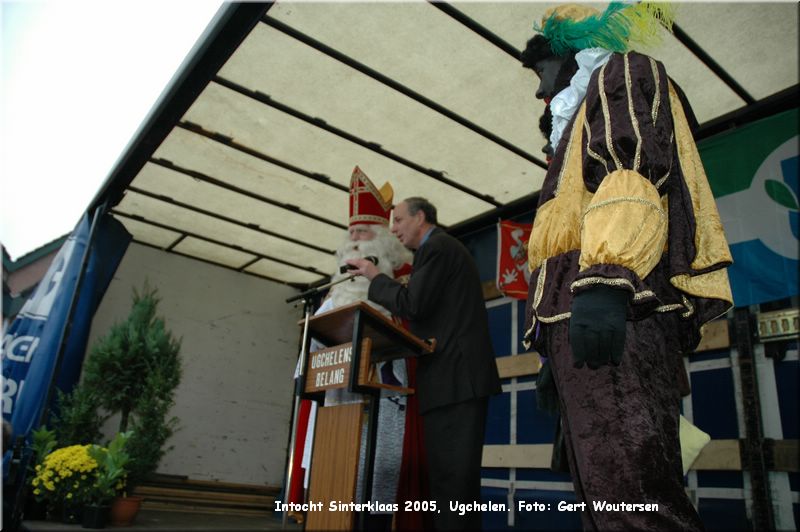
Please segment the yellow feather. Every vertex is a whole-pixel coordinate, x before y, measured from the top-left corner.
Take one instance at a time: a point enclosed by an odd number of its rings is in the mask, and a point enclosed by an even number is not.
[[[671,32],[677,6],[668,2],[640,2],[624,9],[621,13],[631,22],[629,42],[647,48],[660,44],[662,37],[661,31],[665,28]]]

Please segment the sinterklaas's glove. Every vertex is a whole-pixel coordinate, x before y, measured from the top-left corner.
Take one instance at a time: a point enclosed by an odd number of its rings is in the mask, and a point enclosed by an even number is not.
[[[599,285],[579,293],[573,298],[569,328],[569,335],[575,368],[582,368],[585,363],[592,370],[610,364],[618,367],[621,361],[625,342],[626,314],[630,293],[622,289],[613,288],[603,285]]]

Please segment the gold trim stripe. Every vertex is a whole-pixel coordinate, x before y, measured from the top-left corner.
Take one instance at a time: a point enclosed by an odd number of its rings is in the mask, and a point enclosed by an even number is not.
[[[633,170],[638,172],[640,164],[642,140],[639,128],[638,120],[635,113],[632,94],[631,80],[629,62],[629,54],[627,53],[623,55],[626,90],[627,94],[628,108],[631,122],[637,142],[634,157]]]
[[[660,190],[660,187],[665,183],[668,178],[671,171],[671,166],[670,168],[664,176],[657,181],[654,185],[657,190]]]
[[[584,121],[584,128],[586,135],[586,150],[588,155],[592,158],[602,163],[607,173],[609,173],[607,161],[600,155],[595,152],[590,148],[591,140],[591,132],[590,127],[588,121]]]
[[[657,65],[655,60],[651,57],[649,59],[652,71],[655,84],[655,90],[651,113],[653,126],[655,126],[657,120],[660,103],[660,79]]]
[[[544,259],[540,267],[537,277],[536,287],[532,304],[532,320],[531,327],[525,331],[523,337],[527,338],[530,333],[534,330],[538,319],[537,313],[537,309],[542,297],[544,287],[544,283],[546,275],[547,259]],[[530,348],[530,342],[523,342],[526,348]]]
[[[648,297],[655,297],[655,293],[653,291],[649,290],[645,290],[645,291],[635,293],[633,298],[634,302]]]
[[[546,276],[547,258],[543,260],[541,265],[539,274],[537,277],[537,281],[533,304],[534,311],[538,309],[543,293]]]
[[[524,333],[522,342],[526,349],[531,349],[532,342],[527,339],[534,329],[537,323],[537,318],[534,311],[532,318],[532,323],[530,328]]]
[[[539,321],[546,323],[552,323],[566,319],[571,318],[571,312],[566,312],[568,313],[564,313],[549,317],[538,317]]]
[[[682,293],[682,297],[684,305],[687,309],[687,311],[682,313],[681,316],[685,318],[687,318],[693,314],[695,310],[694,307],[688,299]]]
[[[543,323],[552,323],[566,319],[571,317],[571,312],[559,314],[549,317],[538,317],[537,320]],[[653,312],[664,313],[679,310],[687,307],[680,304],[672,304],[668,305],[663,305],[656,308]],[[684,318],[690,316],[694,310],[692,305],[687,300],[687,303],[689,310],[681,314]],[[651,291],[645,291],[634,296],[635,299],[642,299],[642,297],[638,297],[641,293],[643,296],[654,295]],[[530,349],[531,342],[527,342],[526,349]],[[530,330],[534,329],[532,326]]]
[[[599,91],[605,126],[605,137],[608,150],[618,170],[623,170],[622,165],[614,149],[611,134],[610,114],[608,106],[607,97],[604,86],[604,75],[608,62],[606,62],[601,68],[598,79]]]
[[[626,279],[620,278],[611,279],[603,277],[588,277],[574,282],[570,285],[570,291],[573,292],[578,288],[589,285],[603,284],[605,285],[618,287],[623,286],[629,287],[634,294],[633,300],[636,301],[649,297],[655,296],[655,293],[650,290],[645,290],[637,293],[632,283]]]
[[[599,208],[618,203],[627,202],[638,203],[646,206],[657,212],[662,221],[666,223],[666,216],[661,206],[640,197],[622,197],[618,198],[614,198],[602,201],[592,205],[586,209],[581,220],[581,231],[583,234],[585,218],[592,211]],[[642,220],[640,224],[639,229],[636,233],[638,234],[644,226],[647,220]]]
[[[635,288],[631,282],[625,279],[619,278],[612,279],[601,277],[587,277],[573,282],[570,287],[570,291],[573,292],[577,288],[589,285],[602,284],[612,286],[626,286],[630,288],[632,292],[635,292]]]
[[[584,214],[584,218],[589,212],[598,208],[617,203],[624,202],[633,202],[642,204],[648,206],[657,211],[662,219],[666,219],[664,213],[660,206],[643,198],[633,196],[635,197],[621,197],[605,200],[592,205],[587,208]]]
[[[354,172],[351,178],[351,189],[355,189],[359,192],[368,192],[376,198],[381,206],[386,210],[391,210],[392,205],[390,200],[388,203],[380,191],[364,172],[358,169],[358,173]],[[356,178],[360,184],[353,188],[352,183]]]
[[[672,304],[668,305],[664,305],[657,307],[653,312],[664,313],[676,310],[683,309],[684,307],[683,305],[679,304]]]

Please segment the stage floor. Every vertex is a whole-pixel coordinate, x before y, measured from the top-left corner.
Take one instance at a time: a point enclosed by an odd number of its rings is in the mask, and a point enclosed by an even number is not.
[[[160,531],[167,532],[198,531],[219,532],[230,531],[270,531],[282,529],[282,517],[279,513],[264,517],[260,516],[256,517],[233,515],[206,514],[195,512],[183,512],[142,509],[131,526],[121,527],[108,526],[107,529],[132,532],[139,531]],[[24,521],[21,529],[30,532],[70,531],[83,530],[80,526],[46,521]],[[300,531],[303,527],[289,518],[286,530]]]

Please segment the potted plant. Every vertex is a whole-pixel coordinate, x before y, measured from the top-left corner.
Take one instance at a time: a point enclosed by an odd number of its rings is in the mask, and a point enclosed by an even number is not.
[[[126,451],[126,445],[131,436],[131,432],[124,433],[118,433],[106,448],[96,445],[91,445],[88,450],[89,455],[96,461],[97,467],[93,485],[85,494],[83,516],[83,528],[104,528],[109,516],[111,501],[124,490],[130,456]]]
[[[50,514],[61,518],[62,522],[73,523],[78,522],[83,503],[94,482],[98,465],[88,452],[91,445],[74,445],[56,449],[44,457],[42,463],[35,466],[36,474],[31,482],[33,493],[37,500],[45,503]]]
[[[67,406],[64,417],[67,426],[62,431],[75,437],[96,431],[102,419],[119,413],[118,433],[133,432],[124,450],[129,455],[127,485],[121,496],[127,500],[112,503],[112,523],[116,524],[115,507],[132,503],[138,508],[142,499],[129,495],[135,487],[155,471],[166,449],[166,442],[175,430],[177,418],[168,416],[174,401],[174,393],[181,379],[180,344],[166,328],[164,320],[156,315],[159,299],[156,291],[146,285],[141,292],[134,289],[132,307],[126,319],[113,325],[107,334],[96,341],[85,360],[81,383],[61,402]],[[100,416],[97,411],[103,411],[107,416]]]

